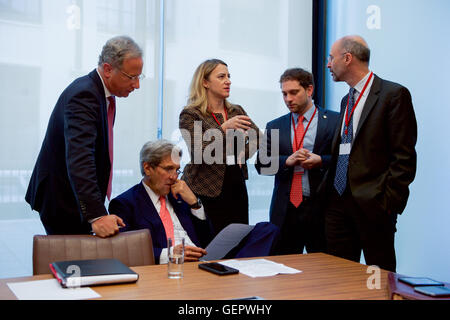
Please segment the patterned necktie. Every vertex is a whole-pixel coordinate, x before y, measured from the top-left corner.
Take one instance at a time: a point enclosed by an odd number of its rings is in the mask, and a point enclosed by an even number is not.
[[[340,154],[338,158],[334,183],[334,186],[339,195],[342,195],[346,187],[347,179],[347,175],[349,160],[349,153],[345,154]],[[343,129],[341,140],[341,144],[349,144],[351,145],[353,137],[353,114],[351,114],[351,111],[355,102],[354,98],[355,90],[354,88],[350,88],[349,95],[349,104],[347,109],[347,113],[346,117],[351,116],[348,127]],[[347,129],[347,135],[346,133],[346,129]]]
[[[160,212],[160,217],[162,221],[166,233],[166,237],[174,239],[174,229],[172,220],[169,212],[166,206],[166,200],[165,196],[160,196],[160,201],[161,205]]]
[[[108,129],[108,141],[109,155],[111,167],[110,172],[109,180],[108,184],[107,193],[108,201],[111,197],[112,187],[113,165],[113,129],[115,114],[115,98],[114,96],[110,96],[107,98],[109,102],[109,106],[107,111]]]
[[[302,178],[303,172],[294,172],[291,185],[290,196],[290,202],[297,208],[302,201]],[[304,116],[298,116],[298,122],[296,130],[295,138],[293,142],[293,151],[295,152],[303,147],[303,142],[299,145],[304,133],[304,129],[303,122]],[[298,150],[297,148],[298,145]]]

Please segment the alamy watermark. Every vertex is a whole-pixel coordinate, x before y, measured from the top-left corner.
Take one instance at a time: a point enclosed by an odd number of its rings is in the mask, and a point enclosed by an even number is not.
[[[366,273],[371,274],[368,278],[366,284],[368,289],[370,290],[377,289],[381,289],[381,270],[378,266],[374,265],[370,266],[368,266]]]
[[[261,174],[266,175],[273,175],[279,170],[279,129],[274,129],[270,130],[269,134],[251,128],[245,131],[241,130],[227,129],[225,136],[222,130],[215,128],[211,128],[204,131],[203,130],[201,121],[195,121],[192,131],[185,129],[179,130],[187,146],[190,147],[190,164],[236,164],[241,165],[245,163],[246,159],[252,156],[258,151],[258,161],[261,166]],[[173,159],[177,159],[177,149],[172,154]]]

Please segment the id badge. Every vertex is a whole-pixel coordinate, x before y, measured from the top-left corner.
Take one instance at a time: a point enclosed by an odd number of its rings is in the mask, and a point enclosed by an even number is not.
[[[345,144],[340,144],[339,151],[339,155],[349,155],[351,150],[351,144],[349,143],[343,143]]]
[[[226,164],[229,165],[235,165],[235,159],[234,155],[228,155],[226,158]]]
[[[294,169],[294,173],[299,173],[303,174],[304,172],[304,168],[301,166],[295,166]]]

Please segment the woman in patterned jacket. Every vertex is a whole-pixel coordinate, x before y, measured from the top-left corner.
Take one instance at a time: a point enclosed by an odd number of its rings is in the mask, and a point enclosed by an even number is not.
[[[227,64],[219,59],[210,59],[199,65],[194,74],[190,87],[190,92],[187,104],[180,114],[179,127],[190,152],[191,160],[184,169],[183,179],[200,199],[211,222],[215,234],[231,223],[243,223],[248,224],[248,196],[245,181],[248,177],[246,160],[252,156],[257,150],[259,135],[259,129],[249,117],[241,106],[233,104],[227,101],[230,93],[231,82]]]

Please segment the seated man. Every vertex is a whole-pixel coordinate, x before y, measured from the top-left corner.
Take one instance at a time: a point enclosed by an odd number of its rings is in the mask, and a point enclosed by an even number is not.
[[[167,238],[185,238],[185,261],[196,261],[207,252],[198,246],[208,243],[211,230],[201,203],[183,180],[178,180],[179,166],[182,150],[166,140],[159,140],[154,142],[147,142],[143,147],[140,153],[140,166],[143,180],[139,183],[112,200],[109,205],[109,212],[122,218],[125,225],[120,231],[128,231],[146,228],[150,230],[156,263],[162,264],[168,262],[167,251]]]

